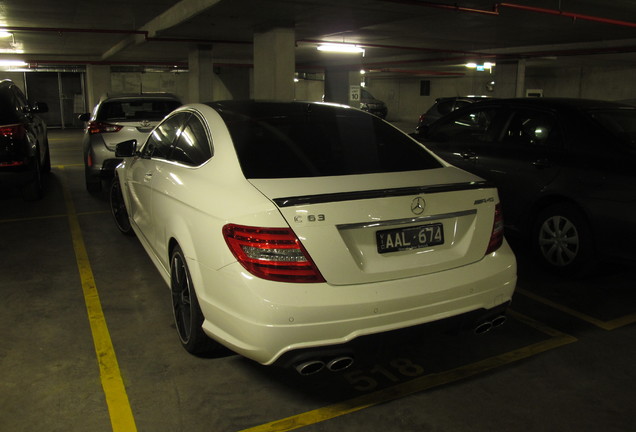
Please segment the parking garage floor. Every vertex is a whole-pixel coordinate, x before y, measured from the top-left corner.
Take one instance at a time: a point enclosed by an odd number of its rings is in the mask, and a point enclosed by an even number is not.
[[[27,203],[10,190],[0,192],[0,431],[228,432],[245,431],[454,431],[636,431],[636,324],[635,266],[612,263],[585,279],[566,280],[541,272],[517,245],[520,279],[507,324],[484,335],[445,332],[433,326],[397,336],[394,343],[369,345],[351,368],[341,373],[322,372],[305,378],[290,370],[262,366],[228,352],[216,358],[196,358],[182,350],[173,327],[168,289],[135,237],[121,236],[111,219],[106,194],[88,195],[84,186],[80,131],[49,131],[53,169],[44,199]]]

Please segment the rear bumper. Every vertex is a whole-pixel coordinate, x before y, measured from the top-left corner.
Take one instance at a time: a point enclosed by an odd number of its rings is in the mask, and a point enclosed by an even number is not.
[[[34,165],[26,167],[21,167],[20,169],[0,167],[0,185],[15,186],[23,185],[32,182],[36,177],[36,173]]]
[[[90,145],[85,146],[85,165],[88,176],[95,177],[112,177],[115,167],[123,160],[121,159],[115,158],[115,152],[107,147],[101,137],[90,137]],[[91,166],[88,162],[90,156]]]
[[[516,282],[516,260],[506,242],[499,250],[476,263],[447,271],[427,275],[377,283],[340,286],[324,284],[284,284],[268,282],[249,275],[236,263],[217,271],[198,265],[195,261],[189,264],[202,311],[205,317],[203,328],[208,335],[240,354],[263,364],[272,364],[285,354],[294,351],[339,346],[364,335],[373,335],[441,320],[480,310],[489,310],[508,303],[512,297]]]

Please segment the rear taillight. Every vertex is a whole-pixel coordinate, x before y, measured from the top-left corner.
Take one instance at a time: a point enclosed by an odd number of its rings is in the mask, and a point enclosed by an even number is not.
[[[495,251],[502,245],[504,237],[504,225],[503,216],[501,208],[501,204],[496,204],[495,210],[493,227],[486,254],[487,255]]]
[[[303,283],[316,283],[325,281],[299,240],[292,230],[288,228],[262,228],[229,224],[223,227],[223,235],[231,251],[244,268],[254,275],[261,278],[275,281]]]
[[[0,126],[0,136],[7,138],[23,139],[26,134],[26,130],[23,124],[13,124],[15,125]]]
[[[26,129],[23,124],[14,124],[12,125],[0,126],[0,136],[3,138],[13,140],[22,140],[26,138]],[[12,167],[23,166],[28,164],[28,159],[23,159],[21,160],[16,160],[0,161],[0,167]]]
[[[117,132],[121,130],[123,126],[102,122],[96,121],[91,121],[88,125],[89,134],[108,133]]]

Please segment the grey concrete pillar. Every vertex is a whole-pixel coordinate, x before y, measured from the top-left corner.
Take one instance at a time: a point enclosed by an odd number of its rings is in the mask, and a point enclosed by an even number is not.
[[[361,76],[359,70],[352,71],[345,69],[335,67],[325,69],[325,101],[343,104],[358,108],[360,107],[361,83]]]
[[[498,62],[495,68],[495,84],[494,97],[500,98],[519,97],[525,96],[525,60],[521,60],[517,62],[504,63]]]
[[[213,82],[214,67],[212,46],[208,45],[199,45],[190,49],[189,56],[188,93],[188,98],[187,103],[204,102],[214,101]]]
[[[259,100],[267,100],[290,101],[294,99],[295,50],[295,30],[290,28],[278,28],[262,33],[255,33],[254,38],[254,55],[253,98]]]
[[[96,65],[86,65],[86,84],[87,108],[90,112],[99,101],[101,96],[111,91],[111,85],[110,66]]]

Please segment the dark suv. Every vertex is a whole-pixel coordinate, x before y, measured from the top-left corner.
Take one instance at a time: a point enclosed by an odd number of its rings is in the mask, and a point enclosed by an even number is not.
[[[499,190],[506,222],[510,228],[526,235],[537,255],[551,268],[565,272],[583,271],[600,255],[636,260],[634,242],[636,235],[636,107],[610,102],[574,99],[527,98],[483,101],[456,111],[425,127],[419,137],[427,147],[449,162],[495,183]]]
[[[29,104],[21,90],[11,80],[1,80],[0,85],[0,186],[20,186],[25,199],[37,199],[42,196],[44,179],[51,167],[46,124],[35,114],[47,112],[49,107],[44,103]]]
[[[423,126],[428,125],[432,123],[445,115],[475,102],[483,101],[487,97],[479,96],[466,96],[462,97],[447,97],[437,98],[434,103],[425,113],[421,114],[417,125],[415,131],[417,134],[421,130]]]

